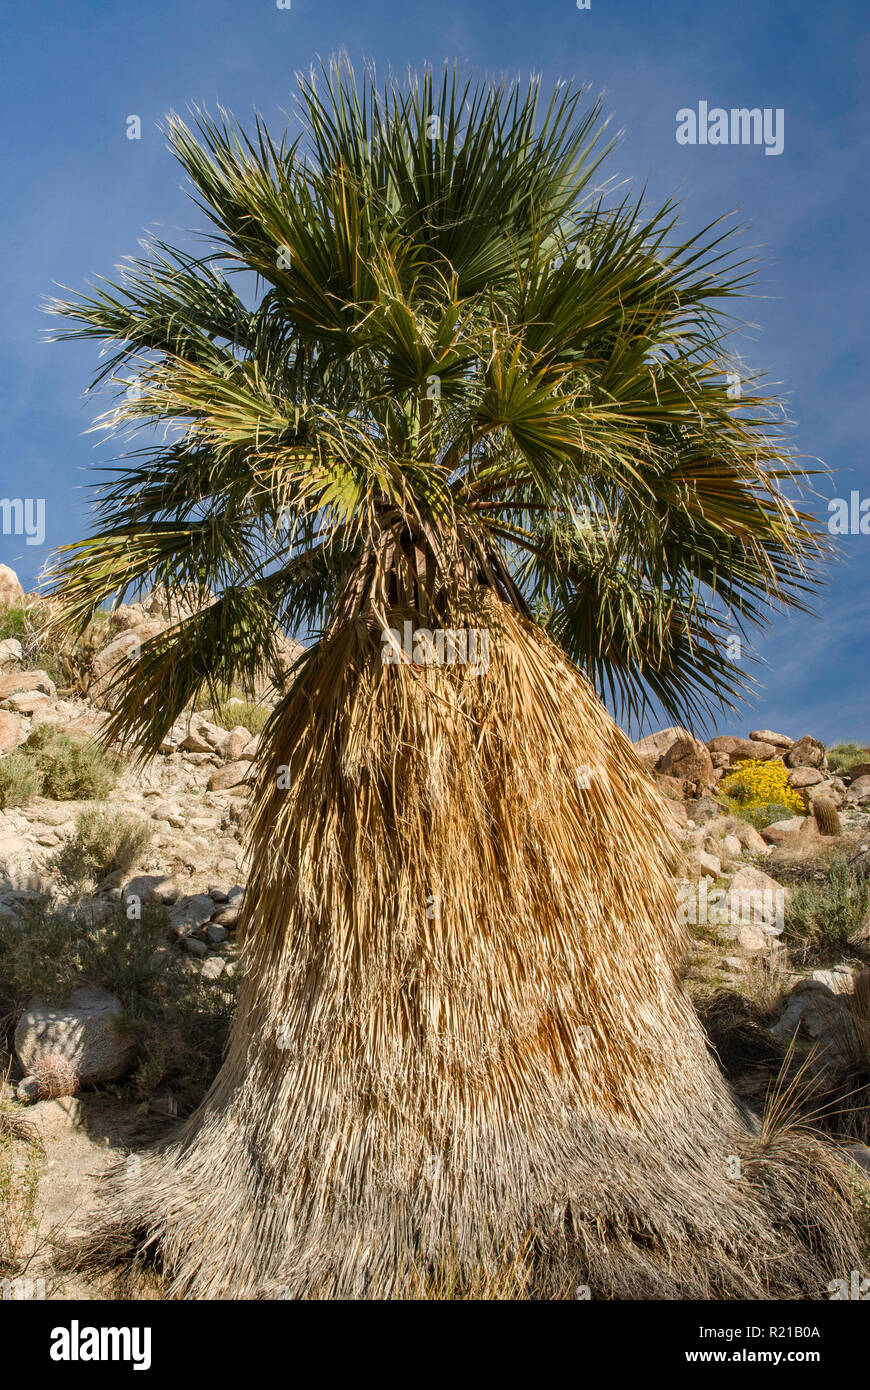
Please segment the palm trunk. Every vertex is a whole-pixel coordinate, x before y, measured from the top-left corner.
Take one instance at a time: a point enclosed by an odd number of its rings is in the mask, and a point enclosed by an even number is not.
[[[136,1189],[120,1181],[102,1229],[123,1234],[129,1248],[158,1253],[176,1296],[203,1298],[427,1296],[569,1296],[584,1285],[597,1297],[823,1295],[828,1280],[857,1264],[843,1171],[818,1145],[786,1136],[764,1143],[735,1107],[676,974],[682,945],[668,865],[674,854],[664,809],[628,742],[588,687],[538,628],[491,594],[452,613],[455,624],[489,631],[490,668],[383,663],[379,627],[364,615],[338,625],[299,677],[272,725],[252,828],[252,861],[244,915],[244,976],[227,1059],[206,1100],[170,1147],[144,1158]]]

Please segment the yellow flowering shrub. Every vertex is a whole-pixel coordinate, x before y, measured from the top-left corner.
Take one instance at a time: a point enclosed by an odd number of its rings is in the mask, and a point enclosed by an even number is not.
[[[788,781],[788,771],[780,760],[744,760],[735,763],[720,781],[719,790],[728,798],[731,811],[758,825],[768,824],[775,820],[807,812],[804,800]]]

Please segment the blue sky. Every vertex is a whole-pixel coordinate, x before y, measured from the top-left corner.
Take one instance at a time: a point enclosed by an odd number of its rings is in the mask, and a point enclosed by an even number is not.
[[[95,406],[81,398],[97,356],[91,344],[45,344],[40,302],[58,283],[77,288],[138,250],[138,237],[149,228],[172,240],[204,220],[185,195],[158,127],[166,111],[221,102],[245,123],[257,109],[277,128],[291,108],[295,72],[339,49],[399,69],[451,59],[488,73],[540,71],[546,83],[569,77],[603,92],[614,130],[624,132],[609,171],[647,188],[653,200],[678,192],[686,231],[736,208],[762,261],[756,300],[743,308],[754,326],[737,344],[748,366],[765,369],[789,402],[798,450],[836,470],[820,484],[827,496],[870,495],[865,420],[868,190],[870,29],[860,0],[792,0],[786,5],[696,0],[692,6],[643,0],[594,0],[585,12],[572,0],[410,1],[294,0],[286,11],[273,0],[51,0],[5,0],[2,24],[4,57],[2,264],[4,310],[0,496],[46,498],[46,543],[32,547],[20,535],[0,535],[0,558],[32,586],[51,548],[88,530],[86,474],[107,452],[85,433]],[[793,733],[870,740],[870,535],[841,537],[841,558],[816,603],[819,616],[780,619],[754,642],[764,689],[753,706],[716,724],[739,733],[763,725]],[[704,100],[712,106],[784,109],[783,154],[768,157],[761,146],[677,145],[676,111]],[[142,119],[142,139],[126,139],[127,116]]]

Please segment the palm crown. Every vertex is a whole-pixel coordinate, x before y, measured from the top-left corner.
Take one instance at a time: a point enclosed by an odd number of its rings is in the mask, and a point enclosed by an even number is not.
[[[201,257],[157,241],[125,267],[122,279],[50,306],[74,322],[57,336],[102,338],[115,346],[95,378],[117,384],[132,366],[137,379],[102,424],[167,428],[131,452],[99,495],[95,535],[64,548],[55,576],[66,624],[81,628],[101,603],[143,584],[210,590],[214,601],[148,643],[126,673],[111,730],[151,751],[191,699],[252,680],[273,658],[276,631],[319,631],[375,602],[448,610],[450,593],[482,582],[538,620],[597,684],[638,714],[652,693],[672,715],[690,718],[746,683],[726,652],[726,635],[762,620],[770,602],[802,605],[822,541],[782,488],[799,477],[774,419],[774,403],[750,380],[729,391],[725,300],[745,291],[747,270],[718,225],[674,246],[675,207],[609,200],[593,182],[609,149],[598,104],[583,112],[583,93],[564,86],[541,114],[538,86],[461,83],[453,73],[382,86],[338,63],[299,86],[303,136],[275,144],[260,121],[247,136],[226,117],[169,121],[169,141],[212,225]]]

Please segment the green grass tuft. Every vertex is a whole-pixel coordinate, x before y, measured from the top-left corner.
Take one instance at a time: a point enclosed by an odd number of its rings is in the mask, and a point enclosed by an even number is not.
[[[837,773],[849,773],[853,767],[861,763],[870,761],[870,752],[866,746],[855,742],[841,742],[830,747],[826,751],[829,769]]]
[[[870,884],[857,874],[842,851],[837,851],[829,857],[824,867],[824,877],[820,880],[806,880],[795,885],[789,894],[786,907],[784,935],[787,942],[802,953],[805,960],[838,953],[852,943],[870,907]]]
[[[234,699],[229,701],[221,708],[213,710],[213,723],[229,730],[237,726],[245,727],[254,735],[261,733],[271,716],[272,710],[245,700]]]

